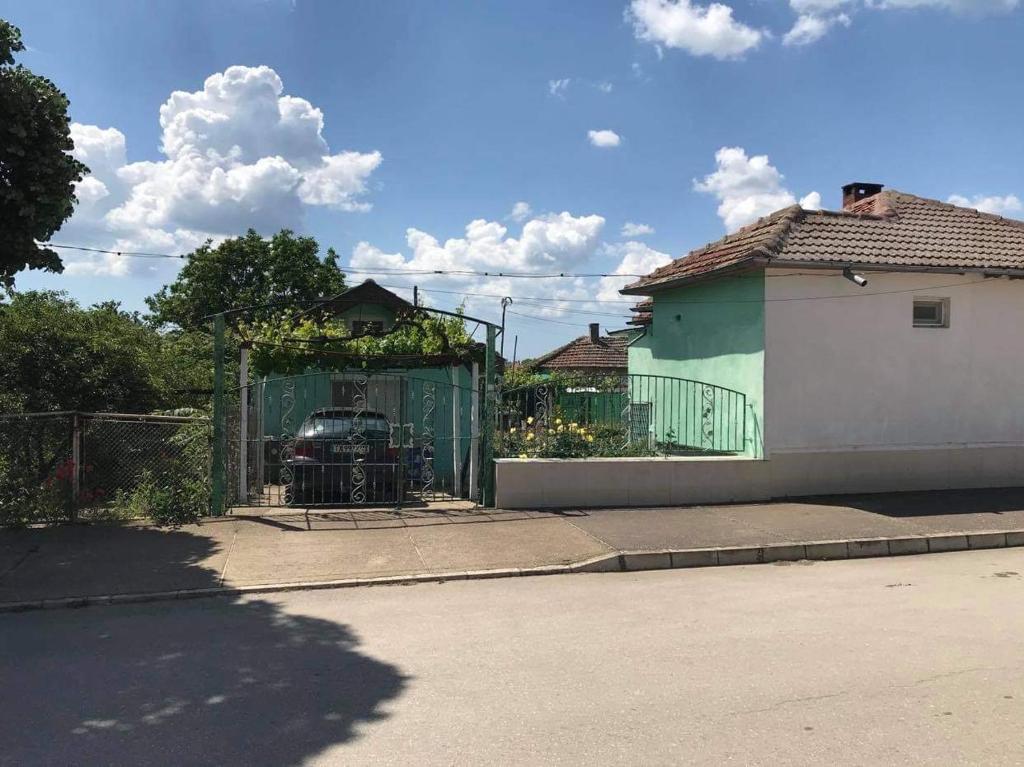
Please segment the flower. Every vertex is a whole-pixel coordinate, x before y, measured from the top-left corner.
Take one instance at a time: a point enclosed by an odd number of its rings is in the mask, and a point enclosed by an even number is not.
[[[517,432],[517,428],[514,426],[510,428],[509,433],[513,434]]]
[[[557,425],[561,425],[563,422],[561,418],[556,418],[555,423]]]
[[[587,435],[586,438],[587,442],[593,443],[594,439],[593,435]]]
[[[530,425],[531,425],[535,422],[533,416],[529,416],[528,418],[527,416],[526,423]]]
[[[528,457],[526,453],[520,453],[517,458],[524,459]]]
[[[527,441],[532,441],[535,437],[536,436],[532,433],[527,433],[526,438]]]

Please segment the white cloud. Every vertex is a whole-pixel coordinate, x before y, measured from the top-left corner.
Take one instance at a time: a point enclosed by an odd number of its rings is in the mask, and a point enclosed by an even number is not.
[[[287,95],[279,75],[270,67],[233,66],[208,78],[199,92],[174,91],[160,109],[162,160],[127,163],[125,135],[115,129],[73,123],[74,156],[87,164],[93,172],[77,186],[80,204],[59,235],[63,241],[121,250],[140,249],[188,250],[205,240],[240,234],[251,227],[267,234],[280,228],[300,228],[306,206],[322,206],[344,211],[362,211],[371,208],[365,198],[370,177],[382,161],[381,153],[348,151],[332,154],[322,134],[324,114],[305,99]],[[108,264],[109,259],[83,259],[68,271],[122,274],[131,267]],[[144,263],[116,257],[115,263],[143,268]]]
[[[758,46],[766,34],[734,19],[732,7],[719,2],[713,2],[706,6],[689,0],[633,0],[626,11],[627,19],[633,23],[634,33],[637,38],[657,45],[680,49],[697,56],[711,56],[718,59],[737,58]]]
[[[742,147],[723,147],[715,153],[717,169],[700,180],[693,181],[695,190],[713,195],[719,200],[718,213],[728,231],[733,231],[763,216],[796,203],[796,198],[783,184],[784,177],[770,162],[766,155],[748,156]],[[800,201],[820,207],[820,196],[813,191]]]
[[[514,204],[512,209],[506,218],[513,221],[521,223],[534,213],[529,203],[525,201],[519,201]]]
[[[646,224],[630,222],[626,222],[622,227],[620,233],[622,237],[630,238],[631,237],[638,237],[655,233],[654,228]]]
[[[601,148],[609,148],[618,147],[621,142],[621,137],[612,130],[605,129],[603,130],[589,130],[587,134],[588,139],[593,146]]]
[[[810,14],[806,14],[799,16],[793,27],[783,36],[783,44],[787,46],[799,46],[806,45],[816,42],[825,36],[830,29],[837,24],[849,26],[851,22],[850,18],[845,12],[832,16],[822,16]]]
[[[595,84],[595,86],[598,90],[604,93],[611,93],[613,89],[613,83],[606,81],[600,81]]]
[[[1016,217],[1024,211],[1024,203],[1016,196],[1011,194],[1004,196],[988,196],[978,195],[972,198],[959,195],[952,195],[947,200],[950,204],[962,207],[974,208],[980,211],[1002,216]]]
[[[548,85],[549,95],[560,98],[564,98],[566,92],[571,83],[571,78],[561,78],[561,79],[548,80]]]
[[[542,300],[532,304],[520,300],[519,310],[535,316],[585,324],[589,318],[576,313],[590,311],[613,312],[614,307],[593,303],[594,297],[613,284],[592,278],[566,278],[527,280],[497,276],[497,272],[554,273],[588,271],[610,272],[611,267],[592,262],[613,257],[620,261],[614,268],[617,273],[637,273],[658,258],[642,243],[603,244],[600,238],[606,221],[600,215],[579,215],[563,212],[538,215],[524,222],[516,235],[501,223],[480,219],[469,222],[462,236],[443,240],[413,227],[406,231],[406,253],[387,252],[367,242],[361,242],[352,250],[352,267],[369,271],[403,269],[427,272],[461,270],[489,272],[492,276],[416,274],[415,279],[425,296],[430,296],[431,288],[468,294],[507,295],[520,296],[525,293]],[[466,306],[493,311],[495,298],[466,295]],[[401,278],[385,271],[375,278],[384,283],[392,283]],[[603,278],[613,280],[619,288],[631,278]],[[445,293],[438,301],[451,301]],[[623,297],[613,291],[613,301]],[[628,313],[623,303],[623,322]]]
[[[603,254],[619,258],[619,264],[614,273],[622,277],[605,277],[600,280],[597,298],[601,301],[613,301],[622,298],[619,290],[637,279],[634,275],[645,275],[673,261],[670,255],[656,250],[641,242],[630,241],[612,245],[604,245]]]
[[[800,199],[799,202],[800,206],[806,210],[818,210],[822,209],[822,202],[820,193],[813,191]]]

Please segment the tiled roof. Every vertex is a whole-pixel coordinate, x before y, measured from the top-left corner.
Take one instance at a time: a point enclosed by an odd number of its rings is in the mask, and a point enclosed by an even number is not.
[[[627,348],[629,340],[628,336],[601,336],[596,343],[587,335],[579,337],[539,358],[534,363],[536,368],[569,370],[592,369],[614,369],[627,367]]]
[[[675,261],[626,287],[623,292],[644,294],[675,283],[694,280],[711,273],[764,266],[776,261],[842,265],[853,264],[897,267],[914,270],[999,270],[1024,272],[1024,222],[1001,217],[895,191],[885,191],[860,201],[849,211],[806,211],[795,205],[776,212],[728,236]]]
[[[626,324],[634,326],[646,326],[651,324],[653,320],[653,305],[654,303],[652,299],[646,299],[631,307],[631,310],[634,314]]]

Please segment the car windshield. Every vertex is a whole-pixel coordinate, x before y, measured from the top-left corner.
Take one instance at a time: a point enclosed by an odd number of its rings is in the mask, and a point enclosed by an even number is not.
[[[327,415],[325,416],[317,416],[307,420],[303,427],[303,436],[348,436],[353,430],[354,417],[346,415]],[[377,415],[368,415],[361,418],[364,432],[381,432],[386,433],[390,432],[390,425],[385,417]]]

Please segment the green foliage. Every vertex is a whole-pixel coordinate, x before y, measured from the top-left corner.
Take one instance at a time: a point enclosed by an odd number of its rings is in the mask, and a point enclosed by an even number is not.
[[[344,320],[332,317],[322,319],[307,315],[296,319],[294,315],[280,313],[274,318],[253,323],[241,329],[242,334],[254,341],[250,363],[255,374],[259,376],[271,373],[297,374],[309,369],[343,369],[367,364],[377,357],[399,363],[397,358],[408,357],[409,364],[415,364],[417,357],[449,353],[464,354],[473,346],[462,317],[433,316],[422,311],[413,317],[399,322],[393,332],[384,335],[351,337]]]
[[[209,421],[201,420],[183,426],[168,442],[178,457],[158,474],[149,469],[144,470],[131,492],[118,492],[112,505],[114,516],[124,518],[148,519],[158,524],[176,526],[194,522],[208,513],[210,500],[210,466],[212,429]]]
[[[251,230],[244,236],[226,240],[215,247],[209,242],[187,256],[187,260],[174,282],[145,300],[157,325],[173,325],[183,329],[199,329],[208,327],[208,316],[231,309],[277,303],[275,307],[255,309],[237,317],[237,321],[260,321],[275,317],[286,306],[300,307],[315,299],[340,293],[345,289],[344,275],[338,266],[336,253],[330,249],[324,261],[318,256],[319,246],[312,237],[296,237],[290,230],[283,230],[269,239]],[[229,316],[229,324],[236,323],[236,317]]]
[[[136,314],[122,311],[115,301],[84,308],[61,292],[20,292],[0,306],[0,387],[0,412],[33,412],[63,410],[141,412],[193,403],[197,396],[185,396],[188,390],[201,391],[211,388],[211,342],[207,336],[185,332],[161,334]],[[202,403],[209,397],[198,395]]]
[[[69,100],[53,83],[20,65],[14,66],[13,54],[24,50],[20,30],[6,21],[0,20],[0,172],[0,288],[13,289],[15,273],[27,268],[59,272],[63,270],[61,259],[53,249],[37,246],[37,241],[46,242],[72,214],[75,200],[74,186],[89,169],[67,153],[73,148],[68,115]]]

